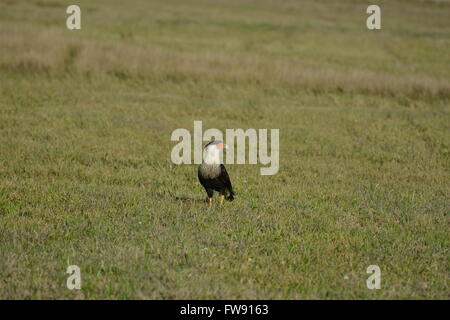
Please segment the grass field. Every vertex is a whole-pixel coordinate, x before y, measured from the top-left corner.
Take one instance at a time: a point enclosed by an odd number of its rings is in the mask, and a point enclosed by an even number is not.
[[[0,1],[0,298],[7,299],[239,299],[411,299],[426,298],[449,299],[450,121],[450,1],[315,1],[225,0],[160,1],[76,0],[82,11],[82,30],[66,30],[66,7],[74,1],[38,0]],[[227,165],[237,196],[234,202],[208,209],[204,202],[206,194],[197,180],[197,165],[172,165],[170,134],[177,128],[193,129],[193,120],[203,120],[203,128],[280,128],[280,172],[273,176],[260,176],[260,165]],[[382,11],[382,31],[369,31],[366,27],[366,6],[378,2]],[[82,290],[67,290],[67,266],[76,264],[81,268]],[[368,265],[378,265],[381,270],[381,290],[368,290],[366,285]]]

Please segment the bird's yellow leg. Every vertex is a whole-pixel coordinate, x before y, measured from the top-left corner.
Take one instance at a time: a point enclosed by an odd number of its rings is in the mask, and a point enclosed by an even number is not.
[[[222,205],[224,200],[224,195],[220,195],[220,205]]]
[[[209,202],[209,207],[212,207],[212,198],[208,198]]]

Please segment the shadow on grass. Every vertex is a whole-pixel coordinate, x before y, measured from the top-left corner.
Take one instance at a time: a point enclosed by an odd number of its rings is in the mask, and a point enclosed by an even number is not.
[[[174,196],[174,199],[183,203],[194,203],[203,204],[207,203],[207,199],[203,199],[195,198],[184,197]]]

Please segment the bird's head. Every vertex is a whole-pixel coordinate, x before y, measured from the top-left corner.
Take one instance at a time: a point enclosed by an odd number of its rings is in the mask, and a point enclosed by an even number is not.
[[[206,164],[220,164],[223,162],[221,158],[220,153],[224,149],[228,149],[228,145],[219,140],[218,141],[214,141],[209,143],[205,146],[203,155],[203,159]]]

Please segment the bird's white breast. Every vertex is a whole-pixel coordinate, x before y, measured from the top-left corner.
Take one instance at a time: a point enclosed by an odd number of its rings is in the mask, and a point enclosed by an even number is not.
[[[220,175],[221,169],[220,170],[220,165],[216,164],[208,164],[204,163],[200,165],[199,170],[199,171],[202,176],[203,177],[207,179],[213,179]]]

